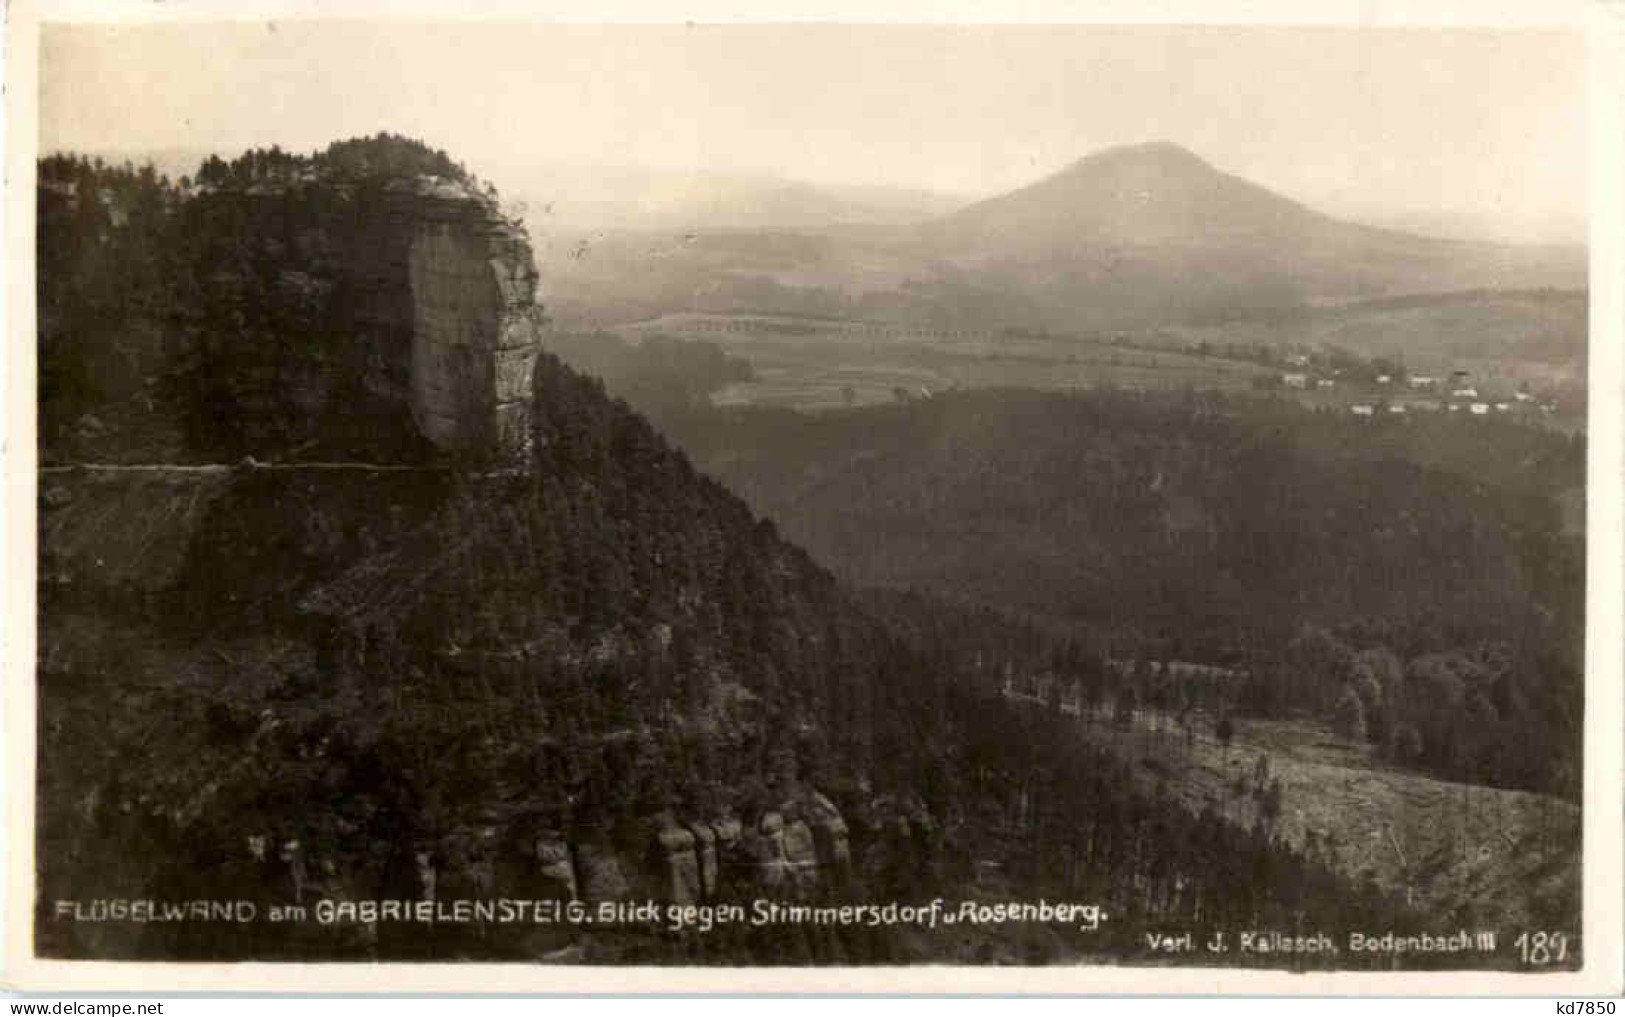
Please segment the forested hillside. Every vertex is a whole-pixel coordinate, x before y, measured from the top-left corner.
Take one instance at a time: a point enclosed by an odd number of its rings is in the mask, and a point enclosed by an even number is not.
[[[755,374],[748,362],[728,354],[715,344],[691,341],[659,334],[645,335],[634,344],[610,332],[577,333],[553,329],[544,340],[545,347],[576,371],[601,379],[609,389],[643,414],[656,415],[695,409],[708,405],[711,394],[729,384],[752,380]]]
[[[1584,598],[1583,544],[1558,502],[1583,486],[1583,440],[1510,424],[1442,418],[1363,421],[1306,411],[1288,402],[1100,391],[1073,396],[1010,391],[955,393],[908,405],[808,416],[789,412],[719,411],[662,419],[681,446],[816,555],[858,584],[924,591],[1011,611],[1057,631],[1073,631],[1114,657],[1195,661],[1232,668],[1249,676],[1237,705],[1267,716],[1306,710],[1331,720],[1357,713],[1361,734],[1399,756],[1464,779],[1577,794]]]

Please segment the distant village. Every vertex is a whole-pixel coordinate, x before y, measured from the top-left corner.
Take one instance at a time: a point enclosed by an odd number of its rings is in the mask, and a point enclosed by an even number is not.
[[[1555,400],[1540,398],[1525,381],[1512,385],[1502,379],[1490,383],[1476,380],[1470,371],[1458,369],[1446,375],[1411,374],[1398,367],[1366,377],[1352,376],[1342,368],[1316,366],[1308,354],[1294,353],[1286,356],[1287,368],[1278,375],[1281,388],[1328,394],[1346,393],[1350,413],[1364,417],[1412,412],[1443,412],[1485,416],[1496,414],[1554,414],[1559,410]]]

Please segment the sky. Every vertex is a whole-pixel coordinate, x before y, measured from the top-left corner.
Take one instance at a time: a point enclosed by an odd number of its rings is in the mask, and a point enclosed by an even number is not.
[[[256,145],[308,151],[335,139],[388,130],[421,138],[496,182],[536,166],[616,166],[763,172],[816,183],[879,184],[983,197],[1029,183],[1101,147],[1155,140],[1184,144],[1216,166],[1336,214],[1391,224],[1437,219],[1514,240],[1583,239],[1586,148],[1584,39],[1558,30],[1052,26],[615,26],[288,22],[43,27],[40,58],[41,150],[237,152]]]

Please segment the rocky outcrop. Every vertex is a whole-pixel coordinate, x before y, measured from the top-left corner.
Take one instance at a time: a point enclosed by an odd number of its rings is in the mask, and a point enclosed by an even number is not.
[[[700,863],[696,849],[697,839],[693,832],[679,825],[669,817],[662,817],[653,832],[651,858],[653,873],[653,888],[658,896],[673,903],[684,904],[694,903],[703,898],[705,892]]]
[[[414,421],[423,435],[440,447],[461,452],[522,450],[527,440],[532,377],[540,336],[540,312],[536,304],[536,273],[528,243],[521,232],[471,189],[442,184],[410,192],[421,213],[406,252],[412,311],[408,399]]]
[[[625,844],[615,845],[600,832],[570,837],[556,829],[544,829],[513,842],[517,850],[512,871],[526,873],[528,891],[544,898],[595,902],[644,898],[683,905],[767,893],[791,897],[847,887],[852,874],[846,821],[832,803],[817,791],[807,791],[745,824],[731,815],[704,821],[684,821],[668,810],[655,815],[642,824],[642,854]],[[466,882],[472,878],[469,858],[450,850],[447,863],[459,871],[448,876]],[[911,853],[899,865],[918,859]]]
[[[800,889],[810,889],[819,883],[819,862],[815,849],[814,837],[810,826],[796,813],[791,813],[784,826],[783,847],[786,870],[791,884]]]
[[[546,832],[536,837],[533,846],[535,860],[542,890],[540,895],[565,900],[575,900],[579,896],[568,843],[556,833]]]
[[[589,842],[574,845],[576,880],[584,899],[591,902],[618,900],[631,896],[631,886],[622,868],[621,860],[611,848],[601,843]]]
[[[846,822],[834,805],[824,795],[814,792],[809,795],[804,807],[807,823],[811,831],[818,864],[832,880],[839,882],[849,877],[851,868],[851,855],[849,843],[849,832]]]
[[[395,463],[442,459],[485,461],[519,456],[529,444],[533,374],[545,320],[537,300],[537,272],[525,228],[473,185],[434,177],[400,177],[359,182],[310,176],[245,187],[207,188],[177,208],[175,230],[186,239],[196,291],[185,298],[183,314],[130,324],[163,337],[146,344],[134,370],[144,377],[127,392],[83,415],[47,453],[47,459],[126,462],[343,459]]]
[[[730,867],[736,875],[741,885],[754,886],[764,890],[778,890],[784,888],[788,880],[789,872],[784,843],[784,820],[779,812],[765,812],[756,822],[745,824],[740,838],[735,859]]]
[[[718,889],[719,864],[718,853],[718,835],[710,825],[703,823],[694,823],[689,827],[695,838],[695,853],[699,876],[701,893],[706,897],[714,896]]]
[[[397,418],[441,450],[474,458],[522,451],[527,441],[532,374],[544,320],[536,302],[537,274],[524,228],[504,216],[494,200],[469,185],[430,178],[410,178],[373,186],[307,183],[263,195],[221,193],[204,200],[246,203],[251,216],[282,214],[287,254],[324,297],[316,312],[325,332],[350,348],[318,352],[332,363],[323,374],[339,387],[352,371],[370,398],[405,411]],[[261,238],[277,226],[260,221],[253,234]]]
[[[537,276],[528,239],[521,226],[503,216],[495,201],[468,185],[418,177],[370,189],[343,185],[305,185],[325,191],[294,195],[294,206],[313,211],[312,229],[297,236],[296,243],[325,242],[330,248],[314,253],[317,266],[334,265],[333,291],[353,316],[355,359],[366,392],[378,399],[404,408],[414,429],[440,450],[473,457],[522,451],[528,439],[531,381],[544,319],[536,302]]]

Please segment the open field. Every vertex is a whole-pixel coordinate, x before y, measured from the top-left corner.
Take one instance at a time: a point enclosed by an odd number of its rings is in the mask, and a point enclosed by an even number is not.
[[[1356,406],[1419,412],[1469,409],[1464,400],[1450,400],[1445,393],[1342,379],[1332,388],[1294,390],[1281,387],[1282,367],[1234,353],[1238,348],[1315,349],[1345,346],[1349,328],[1385,336],[1346,344],[1357,351],[1372,347],[1419,370],[1445,375],[1454,369],[1469,370],[1488,411],[1503,408],[1542,427],[1583,428],[1583,398],[1576,396],[1574,371],[1584,369],[1561,353],[1572,345],[1561,323],[1547,325],[1565,337],[1536,331],[1532,322],[1545,305],[1530,297],[1534,310],[1497,320],[1501,307],[1463,299],[1462,309],[1438,306],[1326,310],[1288,324],[1246,322],[1208,329],[1179,329],[1073,335],[906,326],[817,317],[672,313],[614,330],[632,343],[653,334],[710,343],[750,364],[756,378],[729,385],[712,396],[718,406],[754,405],[812,411],[930,397],[948,389],[1000,387],[1063,390],[1109,387],[1146,390],[1187,388],[1289,395],[1310,408],[1350,411]],[[1497,325],[1484,350],[1474,353],[1462,329],[1488,321]],[[1527,404],[1513,400],[1519,385],[1530,385],[1541,399]],[[1545,399],[1557,399],[1555,415],[1539,409]]]
[[[673,314],[617,331],[630,338],[653,333],[712,342],[750,363],[758,379],[732,385],[715,395],[717,405],[761,405],[810,410],[890,402],[903,394],[915,399],[956,387],[1017,387],[1056,390],[1090,387],[1248,389],[1255,378],[1273,373],[1261,364],[1068,337],[871,325],[830,319]]]

